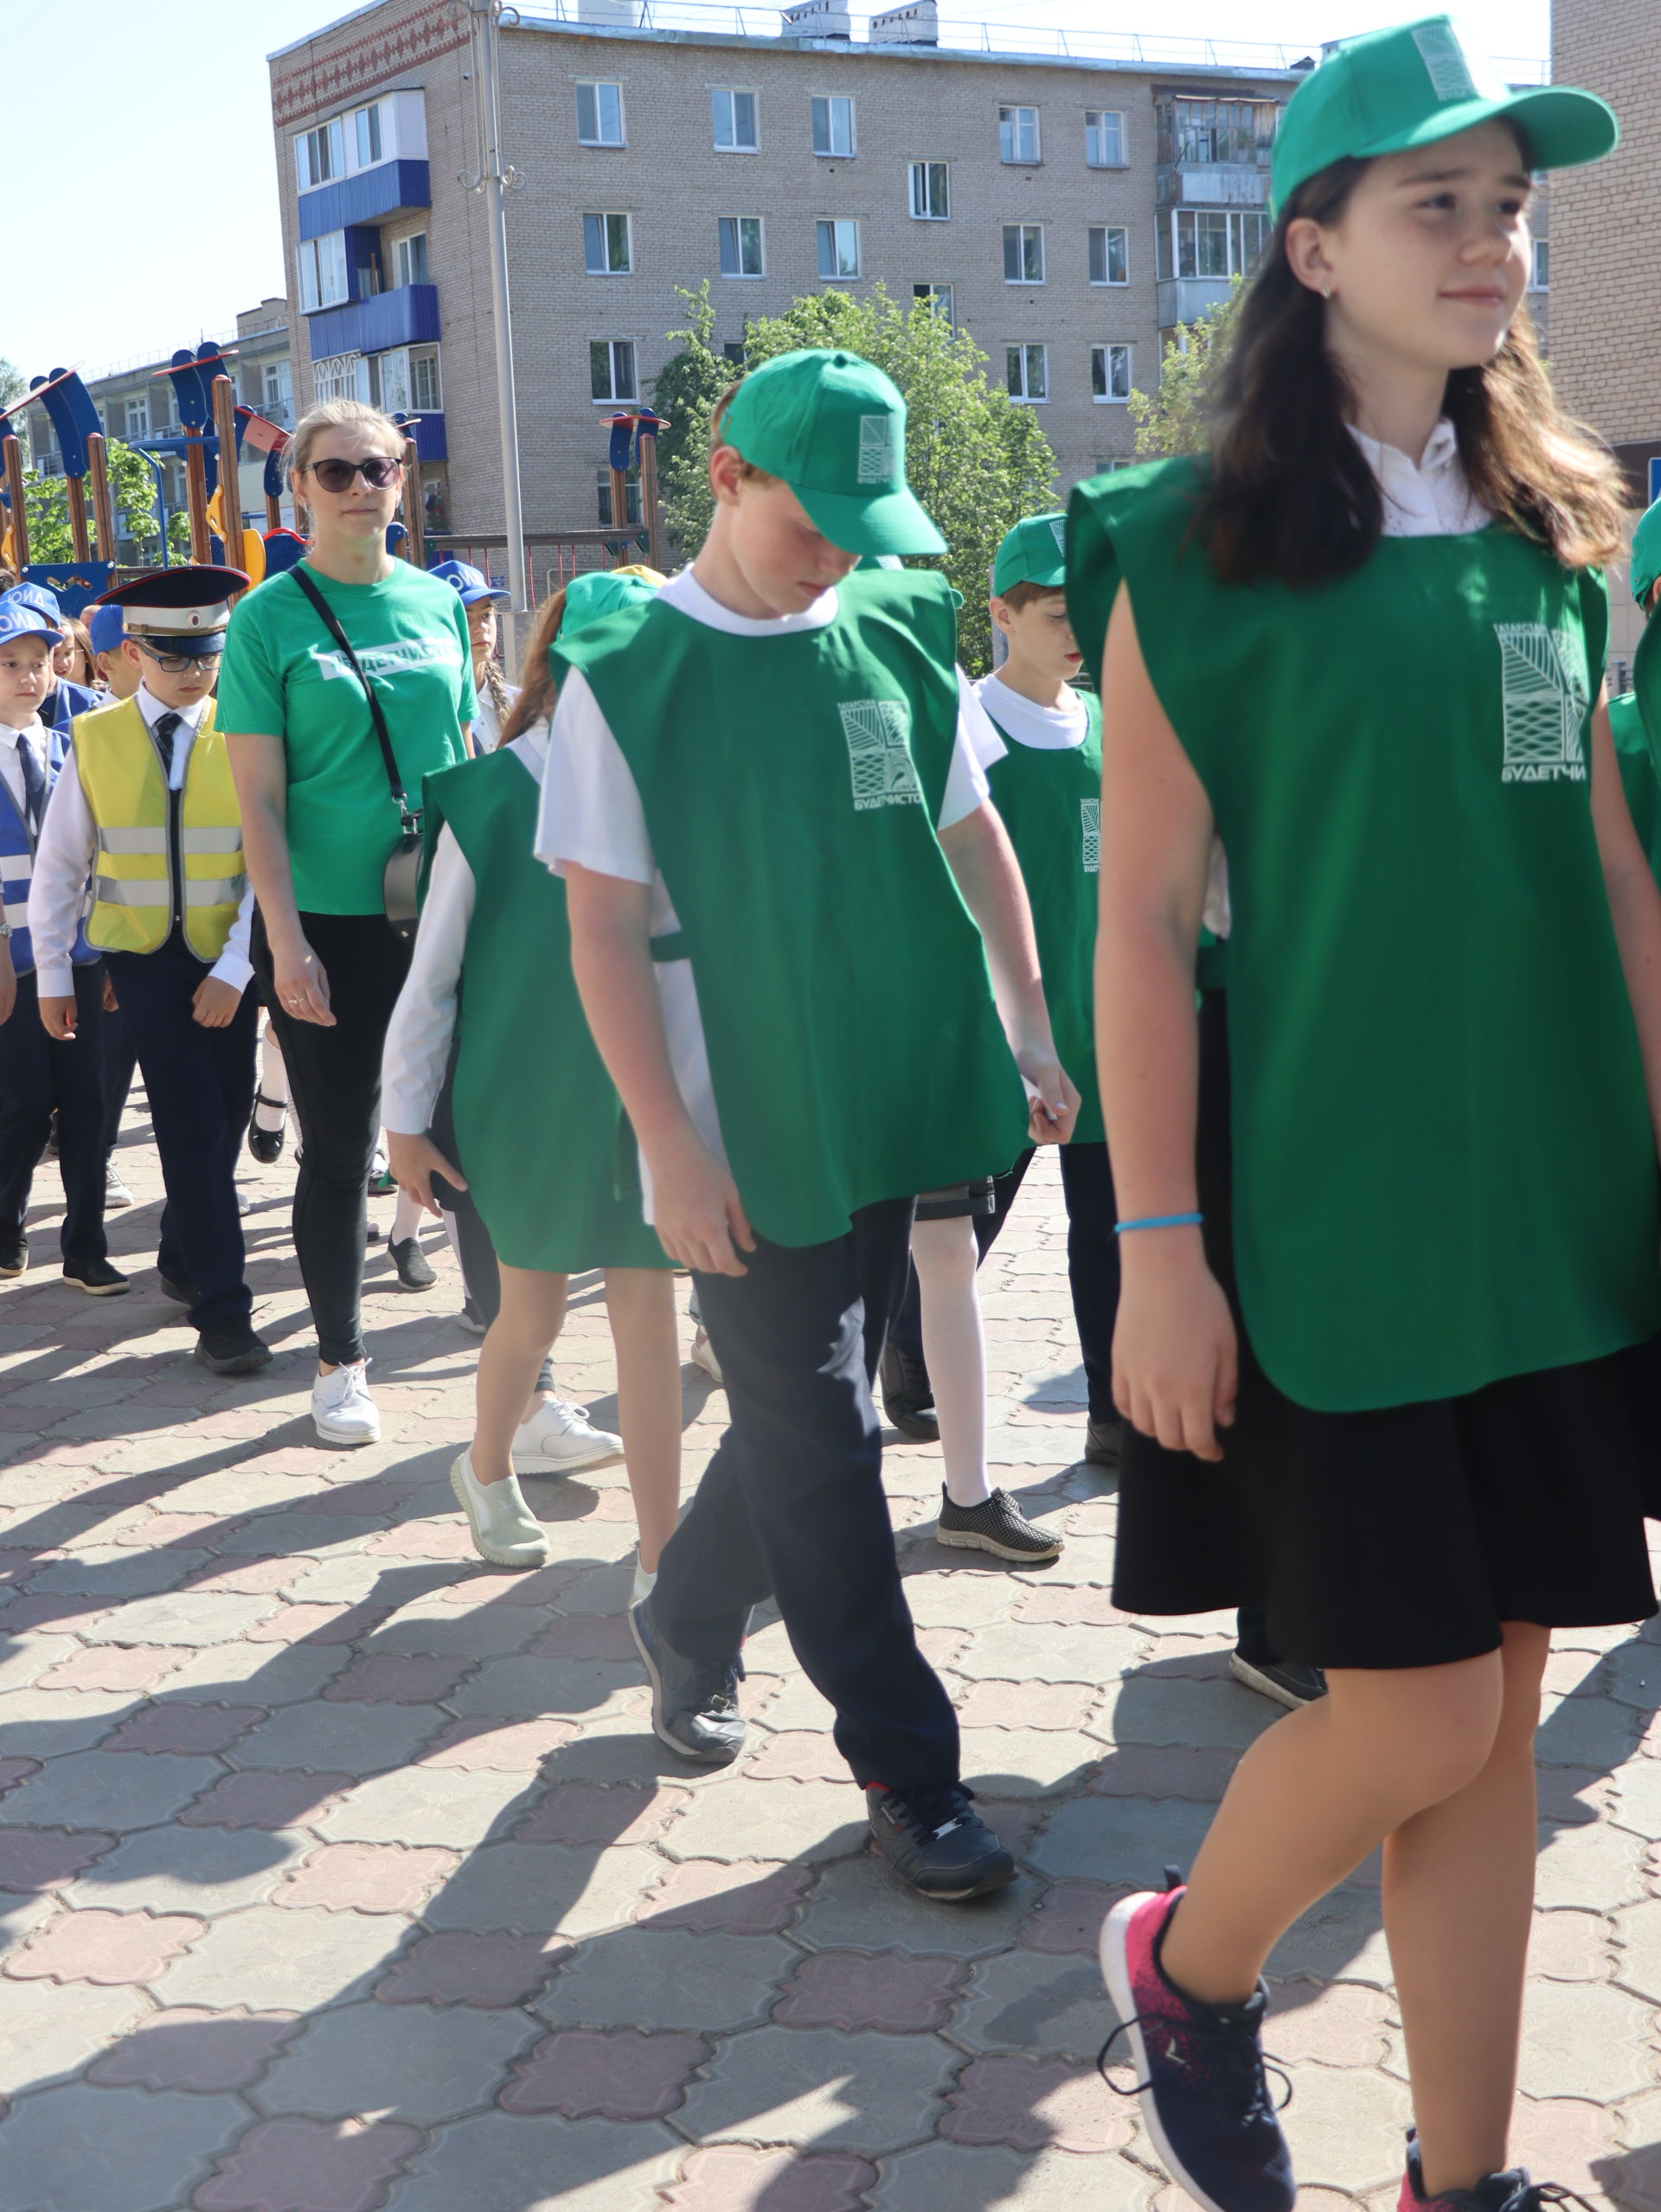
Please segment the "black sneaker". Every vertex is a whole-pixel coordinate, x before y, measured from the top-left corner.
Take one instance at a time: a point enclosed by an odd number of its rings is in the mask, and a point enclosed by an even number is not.
[[[66,1260],[61,1269],[64,1282],[94,1297],[106,1297],[125,1294],[131,1288],[130,1279],[118,1270],[105,1259]]]
[[[941,1506],[937,1525],[937,1541],[946,1547],[979,1549],[1009,1561],[1029,1563],[1052,1561],[1061,1553],[1061,1540],[1029,1523],[1002,1488],[992,1490],[989,1499],[968,1508],[953,1504],[943,1484]]]
[[[901,1879],[920,1894],[944,1901],[964,1901],[1005,1886],[1016,1877],[1015,1859],[971,1807],[972,1793],[958,1783],[900,1788],[872,1784],[864,1788],[870,1830],[875,1846]]]
[[[423,1253],[417,1237],[412,1236],[401,1241],[388,1241],[388,1251],[396,1270],[400,1287],[404,1291],[419,1292],[431,1288],[437,1279]]]
[[[1238,1647],[1229,1655],[1228,1671],[1235,1680],[1289,1709],[1297,1709],[1328,1694],[1324,1671],[1316,1666],[1299,1662],[1266,1658],[1257,1661],[1247,1659]]]
[[[269,1165],[274,1163],[281,1154],[286,1137],[286,1107],[283,1106],[284,1118],[274,1130],[262,1129],[258,1123],[257,1113],[261,1106],[278,1111],[279,1102],[267,1099],[262,1091],[256,1091],[253,1116],[250,1120],[247,1134],[247,1151],[259,1164]]]
[[[925,1365],[886,1343],[878,1366],[883,1410],[889,1425],[906,1436],[920,1441],[939,1442],[940,1432],[933,1391]]]
[[[1396,2212],[1543,2212],[1543,2208],[1568,2201],[1585,2206],[1586,2200],[1553,2184],[1535,2183],[1526,2169],[1512,2169],[1482,2176],[1472,2190],[1451,2190],[1430,2196],[1424,2190],[1421,2154],[1415,2130],[1408,2129],[1407,2164]]]
[[[652,1690],[651,1719],[655,1734],[679,1754],[704,1764],[723,1766],[734,1762],[744,1746],[747,1725],[737,1711],[736,1689],[745,1670],[736,1655],[724,1665],[701,1664],[672,1649],[653,1621],[650,1595],[631,1608],[629,1618],[632,1635],[648,1673]]]
[[[25,1235],[16,1234],[0,1241],[0,1277],[16,1277],[26,1272],[29,1263],[29,1243]]]
[[[162,1293],[172,1302],[185,1307],[193,1306],[200,1302],[202,1294],[194,1284],[184,1279],[170,1278],[158,1272],[157,1281]]]
[[[257,1334],[245,1317],[210,1325],[200,1332],[194,1353],[195,1359],[217,1375],[232,1375],[255,1372],[268,1365],[273,1356],[272,1350]]]
[[[1099,1420],[1092,1417],[1087,1422],[1084,1460],[1088,1465],[1117,1469],[1120,1463],[1124,1434],[1124,1423],[1119,1417]]]

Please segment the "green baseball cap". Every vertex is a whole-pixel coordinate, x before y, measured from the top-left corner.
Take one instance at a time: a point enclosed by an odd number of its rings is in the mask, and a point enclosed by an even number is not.
[[[998,547],[992,568],[991,590],[995,595],[1002,595],[1017,583],[1027,581],[1044,589],[1060,589],[1065,585],[1065,513],[1058,511],[1023,518],[1007,533]]]
[[[1588,92],[1557,87],[1514,92],[1485,59],[1467,47],[1451,17],[1437,16],[1344,42],[1300,84],[1284,112],[1273,152],[1270,210],[1278,218],[1299,185],[1343,157],[1370,158],[1432,144],[1493,119],[1512,119],[1526,137],[1531,165],[1540,170],[1591,163],[1614,151],[1619,135],[1616,116],[1604,101]]]
[[[654,597],[663,580],[655,571],[644,573],[633,567],[625,569],[584,572],[574,577],[566,587],[566,599],[559,634],[566,638],[615,611]]]
[[[1633,597],[1641,608],[1646,606],[1647,599],[1661,574],[1661,500],[1658,500],[1641,515],[1634,531],[1630,556],[1630,581]]]
[[[943,554],[946,543],[905,482],[906,402],[887,375],[855,353],[815,348],[778,355],[746,375],[739,384],[723,420],[720,437],[754,466],[785,482],[826,539],[843,550],[866,555]]]

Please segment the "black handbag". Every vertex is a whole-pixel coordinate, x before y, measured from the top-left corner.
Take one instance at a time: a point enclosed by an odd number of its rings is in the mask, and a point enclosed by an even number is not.
[[[421,851],[420,812],[409,805],[379,700],[336,615],[314,583],[298,565],[288,572],[317,612],[363,689],[380,747],[394,804],[400,809],[401,837],[385,864],[382,886],[383,905],[388,922],[401,937],[413,938],[419,920],[418,887]]]

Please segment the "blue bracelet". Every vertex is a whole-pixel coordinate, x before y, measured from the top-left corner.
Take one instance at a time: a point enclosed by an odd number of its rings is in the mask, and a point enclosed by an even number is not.
[[[1117,1223],[1114,1231],[1115,1236],[1131,1231],[1191,1226],[1202,1224],[1203,1216],[1200,1212],[1192,1213],[1146,1217]]]

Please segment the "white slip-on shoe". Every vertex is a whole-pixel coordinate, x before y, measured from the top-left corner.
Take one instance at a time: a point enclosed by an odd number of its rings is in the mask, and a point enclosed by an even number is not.
[[[720,1364],[706,1330],[701,1324],[696,1326],[689,1356],[690,1361],[709,1377],[716,1385],[724,1387],[724,1381]]]
[[[584,1409],[569,1401],[550,1399],[516,1431],[511,1449],[512,1465],[518,1474],[562,1474],[608,1463],[622,1456],[622,1438],[592,1426]]]
[[[317,1433],[324,1440],[350,1446],[362,1446],[381,1440],[380,1418],[367,1386],[368,1359],[342,1365],[328,1376],[319,1373],[314,1383],[311,1398],[311,1415]]]
[[[490,1484],[481,1484],[473,1472],[470,1450],[461,1452],[451,1468],[451,1484],[469,1522],[475,1547],[486,1561],[521,1570],[539,1568],[547,1562],[549,1549],[545,1534],[528,1509],[514,1475]]]
[[[631,1604],[638,1605],[652,1593],[657,1578],[657,1571],[647,1572],[638,1561],[633,1572]]]

